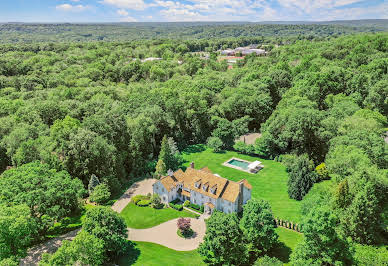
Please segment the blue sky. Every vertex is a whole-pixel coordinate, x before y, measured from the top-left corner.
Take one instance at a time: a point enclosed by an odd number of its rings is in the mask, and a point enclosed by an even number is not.
[[[306,20],[310,21],[388,18],[388,0],[177,0],[173,1],[167,0],[0,0],[0,22],[97,22],[168,21],[277,21]]]

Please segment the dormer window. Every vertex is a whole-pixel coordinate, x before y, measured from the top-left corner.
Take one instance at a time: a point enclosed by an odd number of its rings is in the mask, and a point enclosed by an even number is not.
[[[208,182],[204,184],[202,188],[203,188],[204,191],[207,191],[209,186]]]
[[[199,179],[199,180],[195,182],[195,187],[198,188],[200,187],[201,183],[201,179]]]
[[[215,195],[216,194],[217,186],[218,185],[214,185],[214,186],[210,188],[211,193]]]

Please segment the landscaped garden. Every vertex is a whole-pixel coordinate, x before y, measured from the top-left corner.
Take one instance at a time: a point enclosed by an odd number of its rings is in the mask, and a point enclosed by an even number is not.
[[[176,218],[183,217],[190,217],[194,218],[198,216],[191,212],[185,210],[179,211],[171,208],[155,209],[151,207],[142,207],[138,206],[133,203],[129,203],[120,214],[124,219],[128,227],[136,229],[143,229],[153,227],[160,224]]]
[[[267,200],[271,205],[274,216],[283,219],[297,223],[301,222],[300,206],[301,208],[301,201],[290,199],[287,190],[288,175],[285,166],[279,162],[268,160],[253,156],[246,155],[231,151],[226,151],[215,153],[211,149],[202,144],[190,146],[182,152],[185,162],[184,166],[188,167],[191,162],[195,162],[195,168],[199,169],[206,166],[214,173],[218,174],[225,178],[235,181],[243,179],[247,179],[252,186],[252,198],[259,198]],[[249,161],[253,161],[260,160],[265,167],[256,174],[252,174],[228,167],[222,165],[224,162],[234,157]],[[319,184],[325,183],[326,181]]]
[[[133,242],[134,246],[125,256],[121,257],[118,264],[121,266],[132,265],[183,265],[188,266],[192,265],[194,266],[205,265],[200,256],[196,250],[190,251],[176,251],[160,245],[152,243],[146,242]]]

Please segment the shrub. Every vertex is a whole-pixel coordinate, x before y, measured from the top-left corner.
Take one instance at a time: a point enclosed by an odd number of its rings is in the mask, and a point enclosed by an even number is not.
[[[244,154],[253,154],[255,153],[255,149],[254,145],[248,144],[245,143],[241,141],[237,141],[233,147],[236,150]]]
[[[204,206],[202,204],[200,207],[200,212],[203,213],[204,211]]]
[[[143,199],[145,200],[140,200],[137,204],[137,206],[144,207],[149,206],[151,204],[151,200],[149,200]]]
[[[92,192],[89,199],[90,199],[91,202],[95,202],[98,204],[102,204],[106,203],[109,199],[111,195],[109,188],[107,184],[103,183],[96,186]]]
[[[190,202],[189,207],[196,210],[200,210],[201,207],[200,206],[196,204],[191,203]]]
[[[170,207],[179,211],[182,211],[183,210],[183,206],[179,204],[174,204],[170,202],[169,205]]]
[[[159,209],[163,208],[163,203],[162,203],[159,195],[158,194],[154,194],[151,198],[151,207],[156,208],[154,209]]]
[[[322,163],[315,168],[315,169],[318,175],[319,180],[325,180],[329,179],[329,173],[326,167],[325,163]]]
[[[190,201],[186,200],[183,205],[184,207],[188,207],[190,205]]]
[[[222,149],[223,143],[221,139],[217,137],[210,137],[207,142],[207,145],[211,148],[212,148],[214,152],[220,152]]]
[[[171,203],[176,204],[181,201],[177,198],[178,199],[176,199],[172,201],[171,202]]]
[[[255,266],[282,266],[283,264],[280,260],[274,257],[270,257],[266,255],[262,256],[264,257],[259,257],[256,261],[254,265]]]
[[[137,195],[133,197],[132,198],[131,200],[136,206],[138,202],[142,200],[148,200],[149,198],[147,196],[143,195]]]

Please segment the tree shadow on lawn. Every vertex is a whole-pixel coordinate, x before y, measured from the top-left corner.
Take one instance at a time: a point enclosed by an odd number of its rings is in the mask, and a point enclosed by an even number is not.
[[[271,257],[275,257],[282,261],[284,263],[288,263],[290,259],[291,252],[292,252],[291,248],[287,246],[283,243],[282,242],[278,242],[268,253],[269,256]]]
[[[141,252],[139,248],[138,249],[137,244],[131,241],[128,241],[127,244],[126,250],[124,255],[119,259],[118,264],[121,266],[131,265],[135,264],[139,257]]]
[[[182,154],[185,154],[198,153],[202,152],[206,150],[206,146],[203,144],[194,144],[196,145],[191,145],[185,148],[182,152]]]

